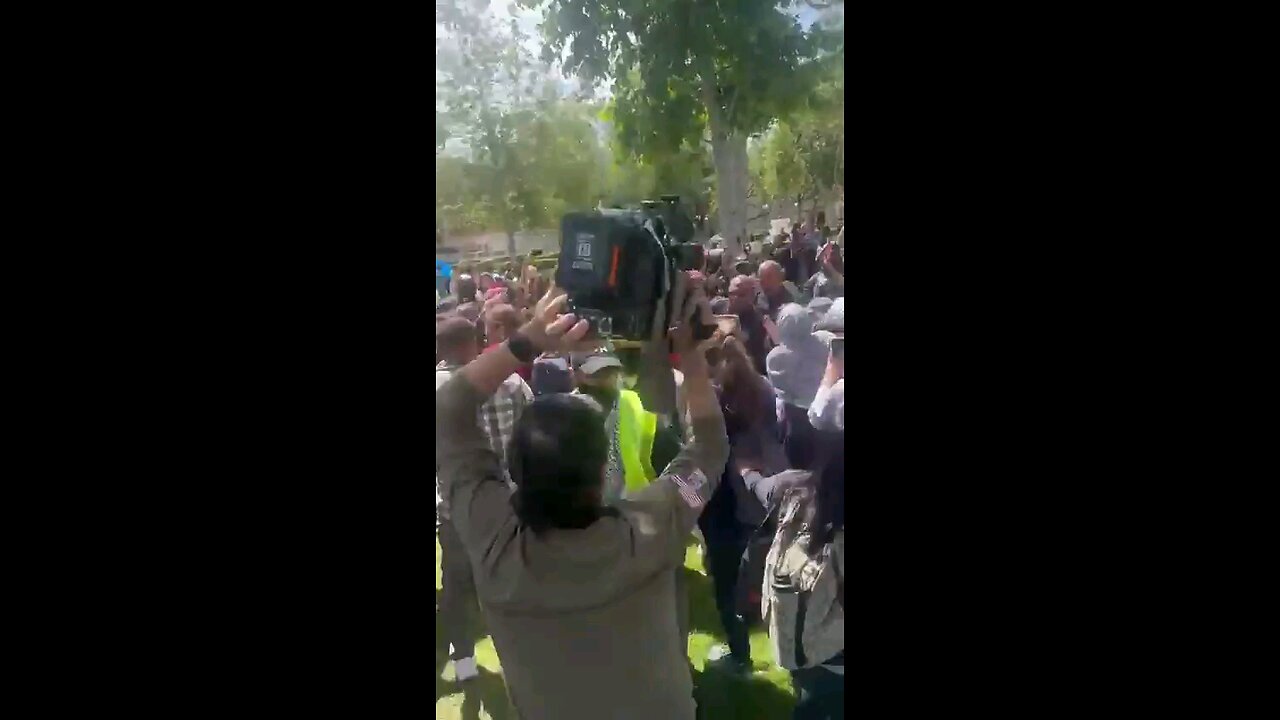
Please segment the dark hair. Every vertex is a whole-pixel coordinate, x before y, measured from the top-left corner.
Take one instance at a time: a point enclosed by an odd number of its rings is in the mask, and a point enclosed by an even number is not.
[[[581,529],[587,527],[607,512],[601,505],[599,491],[602,487],[602,470],[607,460],[608,442],[603,429],[605,422],[602,412],[587,399],[567,394],[540,395],[525,409],[515,426],[508,455],[510,474],[517,488],[512,497],[512,504],[521,523],[538,532],[551,528]]]
[[[467,343],[476,341],[475,326],[465,318],[455,315],[441,319],[436,326],[436,345],[438,356],[446,357],[465,347]]]
[[[816,249],[810,246],[805,246],[800,249],[799,259],[805,262],[812,268],[816,262]]]
[[[707,273],[713,273],[718,272],[723,262],[724,255],[723,250],[718,249],[714,249],[707,252],[704,257],[706,270]]]
[[[475,301],[475,297],[477,292],[477,286],[474,277],[468,274],[462,274],[455,277],[456,287],[456,293],[459,303],[470,302]]]
[[[820,457],[816,432],[806,421],[803,426],[790,429],[786,434],[784,441],[784,451],[789,467],[801,470],[811,471],[817,468]],[[796,420],[797,425],[801,421]]]
[[[817,480],[809,510],[811,534],[809,552],[814,553],[833,539],[835,533],[844,528],[844,495],[845,473],[843,440],[842,433],[821,433],[819,443],[825,451],[821,469],[815,475]]]
[[[822,546],[830,542],[836,533],[844,527],[844,462],[843,433],[815,431],[814,440],[816,453],[812,460],[812,467],[800,468],[806,470],[806,475],[792,492],[799,493],[801,523],[789,524],[788,536],[792,538],[804,528],[808,528],[810,536],[806,550],[812,555],[820,552]]]
[[[753,364],[743,344],[736,337],[729,337],[723,344],[723,357],[728,366],[721,397],[727,428],[732,433],[756,426],[762,418],[765,395],[764,379],[755,372]]]

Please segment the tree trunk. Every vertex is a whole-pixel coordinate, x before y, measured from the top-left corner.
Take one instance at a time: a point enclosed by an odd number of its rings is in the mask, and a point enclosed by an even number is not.
[[[726,109],[717,86],[714,61],[708,53],[696,58],[700,66],[702,101],[708,114],[714,163],[717,180],[718,232],[724,239],[726,254],[721,266],[722,275],[729,279],[735,255],[743,254],[747,240],[747,194],[749,175],[746,148],[746,135],[733,129],[733,100]]]
[[[746,242],[750,239],[747,233],[747,196],[748,174],[746,144],[746,135],[741,134],[712,131],[712,146],[717,175],[718,231],[725,241],[726,256],[744,254]],[[732,266],[732,257],[726,257],[728,266]]]
[[[513,260],[517,255],[515,237],[514,231],[508,230],[507,233],[507,249],[508,257]]]

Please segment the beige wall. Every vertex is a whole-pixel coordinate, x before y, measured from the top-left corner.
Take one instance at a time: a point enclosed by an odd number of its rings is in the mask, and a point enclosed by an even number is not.
[[[467,236],[452,236],[446,239],[445,245],[459,250],[465,255],[478,252],[484,257],[504,256],[507,252],[507,237],[505,233],[487,233],[487,234]],[[558,252],[559,246],[559,233],[555,230],[542,230],[540,231],[520,231],[515,234],[516,246],[518,254],[524,254],[533,249],[539,249],[546,253]]]

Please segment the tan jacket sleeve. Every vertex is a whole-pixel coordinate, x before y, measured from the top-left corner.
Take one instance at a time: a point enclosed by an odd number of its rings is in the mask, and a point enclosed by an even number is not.
[[[723,416],[717,412],[714,417],[697,419],[692,426],[692,438],[662,472],[659,478],[635,495],[635,499],[664,513],[666,527],[674,533],[681,546],[696,524],[698,518],[720,482],[729,454],[729,445]]]
[[[723,418],[717,414],[717,418],[701,419],[693,428],[693,440],[680,451],[656,480],[635,493],[628,493],[616,505],[624,517],[606,521],[613,532],[624,534],[621,545],[627,549],[626,557],[603,576],[596,578],[601,591],[626,592],[646,582],[656,573],[669,571],[683,563],[686,544],[702,510],[719,483],[728,455],[729,449]]]
[[[476,420],[478,408],[486,400],[463,376],[454,374],[436,393],[436,452],[440,492],[448,505],[451,519],[470,555],[481,562],[498,550],[498,537],[514,526],[514,511],[510,503],[511,493],[506,483],[497,457]]]

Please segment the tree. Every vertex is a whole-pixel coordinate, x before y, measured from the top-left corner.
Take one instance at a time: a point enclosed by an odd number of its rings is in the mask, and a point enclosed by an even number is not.
[[[521,218],[526,227],[558,227],[561,216],[571,210],[586,210],[596,205],[595,191],[599,186],[607,156],[600,145],[594,125],[592,108],[547,95],[530,109],[519,114],[515,124],[514,147],[522,167],[515,179],[515,190]]]
[[[803,217],[803,204],[833,193],[844,184],[844,88],[843,67],[835,64],[820,81],[803,105],[788,118],[775,124],[755,147],[751,159],[752,175],[763,188],[765,197],[794,200],[799,214]]]
[[[511,130],[504,148],[503,189],[509,202],[506,216],[495,201],[493,167],[473,153],[458,154],[458,149],[436,154],[437,215],[451,231],[465,233],[507,228],[507,220],[515,220],[515,228],[556,228],[565,212],[587,210],[601,204],[634,204],[663,192],[676,192],[696,202],[705,193],[701,180],[709,173],[703,152],[680,153],[653,165],[604,144],[608,129],[600,124],[600,107],[548,94],[510,109],[506,117]],[[470,134],[462,123],[457,124],[460,134]]]
[[[471,179],[480,181],[483,209],[493,214],[508,237],[508,252],[515,255],[515,235],[529,209],[522,204],[531,201],[528,192],[521,193],[520,160],[515,147],[516,126],[525,120],[520,106],[525,93],[535,84],[536,72],[521,50],[519,30],[513,20],[508,32],[487,14],[489,0],[437,0],[437,93],[445,95],[437,99],[437,147],[442,148],[450,136],[456,136],[467,144],[477,162],[471,166]],[[479,207],[467,211],[480,212]]]
[[[733,3],[710,0],[519,0],[525,7],[544,7],[545,59],[565,55],[564,68],[592,81],[613,80],[615,130],[623,146],[643,159],[661,156],[709,140],[714,161],[720,233],[732,242],[745,243],[748,176],[747,139],[802,102],[820,65],[817,61],[833,48],[833,37],[823,31],[806,32],[795,18],[773,0],[739,0]]]
[[[482,164],[473,163],[465,158],[448,155],[436,157],[436,211],[440,229],[452,234],[472,234],[502,228],[502,217],[488,198],[491,184],[487,168]]]

